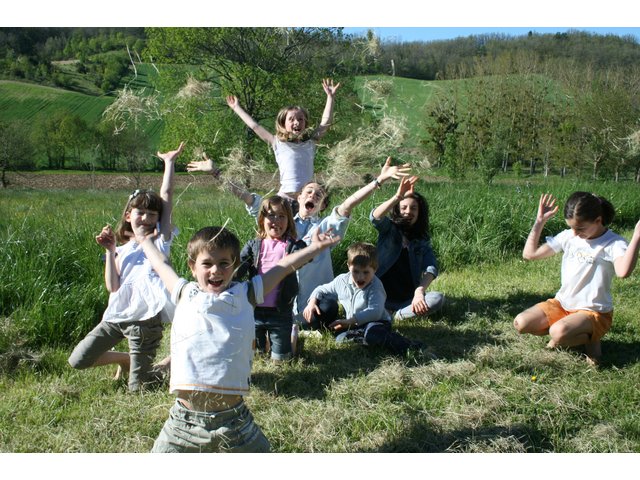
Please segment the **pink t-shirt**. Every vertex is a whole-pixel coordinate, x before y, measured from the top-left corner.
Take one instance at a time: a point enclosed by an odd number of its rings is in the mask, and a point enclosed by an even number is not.
[[[286,254],[286,241],[277,239],[268,239],[264,238],[261,243],[260,259],[258,271],[260,275],[267,272],[275,266]],[[267,307],[273,307],[277,306],[277,299],[281,284],[280,282],[271,292],[264,296],[264,302],[258,306]]]

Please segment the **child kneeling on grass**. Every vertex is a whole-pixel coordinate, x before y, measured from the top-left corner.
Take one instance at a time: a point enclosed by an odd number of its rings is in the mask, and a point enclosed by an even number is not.
[[[359,343],[370,346],[381,346],[396,354],[405,355],[412,349],[428,354],[425,345],[418,341],[408,339],[396,332],[392,332],[392,319],[385,308],[386,294],[381,281],[375,274],[377,267],[377,255],[375,246],[369,243],[357,242],[349,246],[347,253],[347,261],[349,272],[337,276],[332,282],[316,287],[311,294],[307,306],[302,313],[308,323],[314,322],[316,316],[322,316],[325,322],[329,314],[337,317],[338,309],[333,307],[333,312],[324,311],[319,305],[319,299],[325,299],[329,296],[336,296],[345,310],[345,319],[337,319],[327,325],[337,333],[336,343],[349,342]]]
[[[626,240],[607,228],[616,214],[613,205],[602,197],[586,192],[574,192],[568,199],[564,208],[564,219],[569,228],[552,237],[546,237],[546,243],[539,245],[540,237],[545,224],[558,210],[555,198],[547,193],[540,197],[536,218],[523,250],[523,258],[527,260],[544,259],[562,251],[561,286],[555,297],[535,305],[517,315],[513,323],[518,332],[536,335],[551,335],[547,348],[585,346],[586,358],[589,364],[597,366],[601,356],[601,337],[611,328],[613,313],[611,286],[613,275],[624,279],[632,273],[636,265],[640,243],[640,220],[636,224],[631,241],[627,244]]]
[[[263,302],[264,297],[290,273],[339,240],[329,235],[316,234],[310,246],[284,257],[269,271],[242,283],[231,281],[240,259],[240,242],[234,234],[222,227],[205,227],[194,234],[188,245],[188,265],[197,282],[190,282],[178,276],[152,241],[152,235],[136,237],[152,266],[164,283],[176,307],[171,334],[171,359],[170,391],[178,396],[170,414],[153,446],[152,452],[269,452],[270,445],[244,403],[243,396],[248,394],[255,334],[254,306]]]

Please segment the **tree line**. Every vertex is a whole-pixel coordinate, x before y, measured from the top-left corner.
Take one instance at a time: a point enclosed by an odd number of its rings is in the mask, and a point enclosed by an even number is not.
[[[544,35],[532,33],[526,36],[482,35],[437,42],[383,43],[371,32],[363,36],[345,36],[340,28],[243,28],[52,29],[0,29],[0,74],[6,77],[18,58],[36,68],[54,60],[74,58],[77,71],[100,78],[103,89],[117,95],[116,87],[137,60],[154,61],[159,73],[154,88],[158,96],[143,94],[117,98],[119,134],[113,138],[114,125],[86,126],[69,112],[62,118],[41,120],[29,138],[46,156],[48,168],[80,167],[106,169],[145,168],[145,162],[134,161],[148,145],[131,103],[157,102],[152,109],[163,122],[162,145],[172,145],[179,139],[190,138],[190,145],[223,159],[234,145],[254,161],[270,157],[251,132],[239,126],[222,99],[229,94],[236,95],[247,112],[271,129],[276,112],[286,104],[300,104],[319,117],[324,99],[319,84],[322,77],[334,77],[343,82],[340,117],[327,139],[328,144],[345,138],[360,126],[380,121],[376,112],[359,110],[352,80],[359,74],[384,74],[428,80],[442,80],[440,91],[422,113],[420,125],[427,137],[420,149],[431,165],[455,177],[478,175],[489,181],[500,172],[577,174],[618,179],[628,174],[640,181],[640,159],[637,146],[640,112],[638,89],[640,47],[633,37],[602,36],[579,31]],[[105,60],[104,51],[118,52],[119,60]],[[34,167],[6,154],[17,167]],[[109,76],[99,62],[119,73]],[[317,156],[322,166],[323,149]],[[5,123],[0,132],[9,131]]]

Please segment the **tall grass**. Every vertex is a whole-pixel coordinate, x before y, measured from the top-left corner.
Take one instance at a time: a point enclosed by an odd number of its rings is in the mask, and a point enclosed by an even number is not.
[[[535,215],[539,194],[549,190],[563,202],[570,192],[579,189],[597,192],[612,200],[619,214],[613,229],[629,238],[640,210],[636,185],[532,183],[522,182],[487,186],[475,184],[420,183],[418,190],[426,195],[431,206],[432,238],[442,271],[433,286],[448,297],[444,311],[432,318],[406,321],[395,325],[398,332],[429,344],[440,359],[431,363],[415,357],[400,359],[356,345],[335,345],[330,335],[306,339],[302,357],[290,363],[277,365],[259,355],[254,362],[251,393],[246,401],[276,452],[640,452],[640,390],[640,319],[639,276],[614,281],[613,291],[616,308],[613,327],[603,340],[603,364],[600,370],[591,370],[575,351],[545,351],[545,338],[517,335],[511,322],[518,312],[555,293],[559,284],[559,257],[532,263],[520,261],[520,251]],[[107,368],[73,371],[65,362],[73,346],[99,321],[108,298],[103,283],[102,251],[93,238],[105,223],[115,224],[128,192],[6,191],[0,196],[0,391],[0,452],[148,452],[173,400],[166,389],[137,395],[128,394],[125,380],[113,381]],[[187,276],[185,245],[192,233],[204,225],[226,223],[244,242],[255,235],[254,224],[234,198],[213,188],[190,188],[176,193],[174,221],[181,231],[172,248],[172,261],[179,274]],[[345,271],[345,249],[354,239],[375,241],[375,232],[368,220],[369,211],[395,191],[387,186],[354,210],[346,238],[332,253],[336,273]],[[549,235],[565,228],[561,214],[548,225]],[[357,187],[333,192],[334,206]],[[159,355],[167,354],[169,338],[166,334]]]

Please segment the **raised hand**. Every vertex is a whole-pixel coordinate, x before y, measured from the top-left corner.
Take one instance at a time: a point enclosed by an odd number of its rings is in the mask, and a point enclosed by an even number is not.
[[[394,166],[391,165],[391,157],[387,157],[386,161],[381,170],[378,180],[381,183],[390,178],[396,179],[400,179],[406,177],[410,175],[411,165],[407,163],[402,165]]]
[[[414,186],[420,177],[414,176],[411,177],[403,177],[400,182],[397,193],[397,197],[401,199],[405,197],[408,194],[414,193]]]
[[[536,221],[539,222],[546,223],[551,217],[557,213],[559,207],[556,204],[556,199],[550,194],[544,194],[540,197]]]
[[[178,148],[175,150],[168,152],[163,153],[159,152],[157,152],[157,156],[165,162],[172,162],[174,161],[176,157],[182,153],[185,143],[181,142]]]
[[[230,95],[226,97],[226,102],[229,107],[233,110],[237,107],[239,106],[239,102],[236,96],[232,95]]]
[[[342,238],[338,235],[334,235],[331,228],[326,231],[327,232],[321,233],[318,228],[313,232],[311,245],[317,246],[322,249],[329,247],[338,243]]]
[[[213,161],[203,152],[202,156],[204,160],[196,161],[192,161],[188,163],[186,168],[188,172],[192,172],[197,171],[208,173],[215,173],[220,171]]]
[[[322,81],[323,89],[328,96],[334,97],[340,85],[340,83],[334,84],[333,80],[331,79],[323,79]]]
[[[108,224],[101,230],[100,234],[95,237],[98,244],[102,247],[114,253],[116,244],[115,235],[112,229]]]

